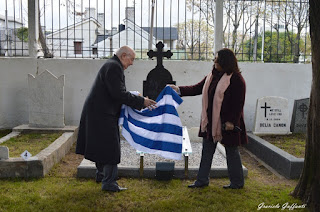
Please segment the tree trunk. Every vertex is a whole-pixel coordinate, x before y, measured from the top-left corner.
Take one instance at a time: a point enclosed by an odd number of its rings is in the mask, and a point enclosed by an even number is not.
[[[49,48],[47,46],[46,42],[42,29],[41,24],[39,19],[39,40],[44,54],[44,58],[53,58],[53,56],[51,52],[50,54]]]
[[[320,211],[320,138],[320,50],[319,46],[320,40],[320,26],[319,22],[320,18],[320,0],[309,0],[310,8],[310,33],[311,37],[312,59],[312,83],[308,116],[307,131],[306,148],[304,166],[302,174],[300,177],[298,184],[292,194],[292,195],[301,199],[309,207],[311,211]]]
[[[293,63],[299,63],[300,51],[299,45],[300,39],[300,33],[299,31],[295,40],[294,47],[294,56]]]
[[[42,50],[44,55],[44,58],[53,58],[53,54],[51,53],[50,52],[48,47],[47,46],[46,42],[42,29],[40,17],[41,17],[40,12],[40,4],[39,7],[39,27],[38,25],[39,29],[39,41],[41,45]],[[52,44],[53,46],[53,43]]]

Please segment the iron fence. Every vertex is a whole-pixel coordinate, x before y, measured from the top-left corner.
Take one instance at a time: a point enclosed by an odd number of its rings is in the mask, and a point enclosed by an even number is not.
[[[159,40],[165,44],[165,49],[169,49],[174,53],[171,59],[182,60],[208,60],[213,59],[215,10],[215,0],[155,0],[153,5],[152,0],[39,0],[39,11],[40,27],[39,43],[46,57],[77,58],[99,58],[110,57],[116,49],[123,45],[130,45],[136,52],[139,59],[147,58],[147,52],[150,48],[150,43],[155,49],[155,45]],[[224,0],[223,13],[223,46],[232,49],[236,54],[239,61],[250,61],[304,63],[311,61],[311,46],[309,30],[308,13],[309,4],[307,0]],[[28,7],[27,0],[2,0],[0,4],[0,56],[28,56]],[[151,19],[153,19],[153,27],[151,27]]]

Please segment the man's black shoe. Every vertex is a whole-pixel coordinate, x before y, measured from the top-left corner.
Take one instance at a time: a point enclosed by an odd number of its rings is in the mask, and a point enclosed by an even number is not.
[[[223,188],[226,189],[241,189],[244,187],[242,186],[234,186],[230,184],[231,185],[224,185]]]
[[[118,192],[122,191],[127,190],[127,188],[118,186],[114,187],[116,186],[114,186],[105,188],[103,186],[102,191],[116,192]]]
[[[208,186],[208,184],[201,184],[203,185],[199,184],[201,185],[194,183],[187,186],[190,188],[199,188]]]

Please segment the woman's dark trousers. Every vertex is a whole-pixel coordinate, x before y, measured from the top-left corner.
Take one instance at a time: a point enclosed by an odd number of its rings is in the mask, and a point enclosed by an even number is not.
[[[231,184],[231,186],[239,187],[243,187],[244,183],[243,172],[241,160],[239,152],[237,146],[225,146],[226,152],[227,163],[228,169],[228,173]],[[204,138],[203,141],[202,155],[199,169],[196,182],[194,183],[198,186],[208,185],[209,183],[209,178],[212,162],[213,156],[215,152],[217,144],[215,142],[208,140]]]

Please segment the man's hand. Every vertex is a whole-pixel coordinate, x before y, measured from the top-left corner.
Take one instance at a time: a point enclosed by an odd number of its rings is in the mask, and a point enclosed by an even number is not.
[[[180,91],[179,87],[173,84],[167,84],[167,86],[169,86],[179,94],[180,92],[178,91]]]
[[[153,100],[148,98],[149,97],[144,97],[144,107],[146,107],[150,110],[155,109],[157,107],[156,104],[156,103],[158,103]]]

